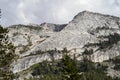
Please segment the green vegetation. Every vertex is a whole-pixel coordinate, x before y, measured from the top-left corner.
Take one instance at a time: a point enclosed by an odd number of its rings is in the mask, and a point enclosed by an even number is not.
[[[101,38],[106,39],[108,40],[101,41],[101,40],[97,43],[89,43],[83,47],[97,46],[99,47],[98,50],[104,50],[112,48],[113,45],[118,43],[120,40],[120,34],[116,33],[112,34],[111,34],[107,36],[100,36],[97,38]]]
[[[16,35],[20,35],[20,33],[16,32],[14,34],[13,32],[13,37],[18,36]]]
[[[66,54],[65,54],[62,59],[63,60],[58,61],[50,62],[45,61],[34,65],[31,67],[32,73],[31,73],[33,77],[32,77],[29,79],[24,79],[27,80],[120,80],[120,79],[116,78],[111,78],[111,77],[106,75],[106,73],[108,66],[103,65],[99,63],[94,63],[89,60],[85,59],[84,59],[81,61],[77,61],[75,57],[73,59],[69,56]]]
[[[29,28],[31,30],[38,30],[36,31],[44,29],[41,27],[31,25],[27,25],[20,24],[16,25],[13,25],[8,28],[14,28],[18,29],[22,27],[23,28]]]
[[[105,25],[101,27],[99,25],[97,28],[90,30],[88,30],[88,33],[92,34],[90,35],[95,35],[95,33],[98,33],[103,30],[105,31],[108,30],[115,30],[115,28],[110,28],[107,24],[103,24]]]
[[[14,59],[15,57],[15,53],[14,52],[15,48],[14,47],[8,40],[8,38],[6,34],[8,31],[8,30],[4,28],[0,25],[0,80],[13,80],[14,76],[12,72],[11,70],[10,72],[10,65]]]
[[[54,54],[57,53],[66,53],[70,52],[66,49],[68,48],[63,48],[63,50],[57,50],[56,48],[52,50],[43,51],[39,50],[34,52],[35,53],[29,53],[31,54],[27,56],[23,56],[26,57],[36,55],[40,55],[46,53],[50,54],[52,58]]]
[[[118,56],[114,58],[109,60],[108,62],[112,62],[114,65],[113,69],[119,71],[120,71],[120,56]]]
[[[85,49],[83,53],[81,54],[86,55],[92,55],[93,53],[93,49],[87,50],[89,49]]]
[[[68,53],[69,52],[66,47],[64,48],[63,48],[62,52],[64,53]]]
[[[78,61],[74,58],[75,59],[71,59],[67,54],[65,54],[62,59],[61,62],[62,66],[61,64],[61,69],[60,70],[62,74],[62,77],[66,80],[78,80],[80,78],[79,75],[79,68],[77,62]]]

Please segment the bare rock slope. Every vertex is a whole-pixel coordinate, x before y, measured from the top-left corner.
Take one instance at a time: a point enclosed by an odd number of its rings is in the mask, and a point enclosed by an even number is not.
[[[120,55],[120,18],[118,17],[96,13],[91,12],[87,11],[82,11],[84,12],[81,12],[74,17],[72,21],[71,21],[67,24],[61,25],[46,23],[44,23],[40,25],[26,25],[28,26],[22,25],[16,25],[9,27],[9,32],[8,34],[10,39],[16,47],[17,47],[16,52],[20,57],[21,58],[17,60],[17,62],[12,63],[14,64],[13,69],[14,72],[18,72],[28,68],[32,65],[39,62],[44,60],[44,58],[40,56],[37,56],[37,60],[33,57],[36,55],[27,58],[24,56],[28,56],[32,54],[36,54],[36,52],[40,50],[43,51],[52,50],[54,49],[61,50],[66,47],[70,52],[71,53],[81,54],[85,49],[93,49],[94,53],[91,55],[92,61],[97,62],[101,62],[110,58]],[[34,63],[30,64],[32,59]],[[47,54],[46,55],[47,57],[51,57]],[[30,59],[31,60],[26,60],[26,59]]]

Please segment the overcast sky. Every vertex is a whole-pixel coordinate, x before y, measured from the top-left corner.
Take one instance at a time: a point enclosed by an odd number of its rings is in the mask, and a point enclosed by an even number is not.
[[[120,17],[120,0],[0,0],[0,7],[2,11],[2,17],[0,23],[1,24],[4,26],[7,26],[15,24],[30,24],[28,23],[40,24],[44,22],[53,23],[61,24],[66,23],[67,23],[72,20],[73,17],[77,14],[82,11],[87,10],[95,12],[99,12],[101,13],[113,15],[118,16]]]

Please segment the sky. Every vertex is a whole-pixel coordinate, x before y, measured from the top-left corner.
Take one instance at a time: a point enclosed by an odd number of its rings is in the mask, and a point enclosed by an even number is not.
[[[120,17],[120,0],[0,0],[0,8],[2,13],[0,14],[2,15],[0,20],[0,24],[4,26],[5,27],[16,24],[40,24],[44,22],[50,23],[63,24],[67,23],[72,20],[75,15],[82,11],[86,10],[94,12],[100,12],[98,13],[108,14]]]

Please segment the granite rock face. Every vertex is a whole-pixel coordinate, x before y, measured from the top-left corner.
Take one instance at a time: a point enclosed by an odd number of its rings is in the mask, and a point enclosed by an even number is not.
[[[50,58],[52,57],[47,54],[44,54],[44,56],[40,54],[36,56],[34,55],[35,56],[25,57],[28,56],[32,53],[35,54],[37,53],[35,52],[40,50],[43,51],[52,50],[54,49],[61,50],[66,47],[70,52],[70,53],[81,54],[86,48],[89,49],[93,49],[94,53],[91,56],[91,60],[94,62],[101,62],[105,60],[107,60],[116,56],[120,55],[120,44],[119,39],[111,45],[113,47],[104,47],[102,44],[103,49],[98,48],[100,47],[99,43],[105,41],[111,40],[111,34],[113,39],[117,37],[116,36],[115,34],[120,35],[120,18],[118,17],[96,13],[91,12],[87,11],[82,11],[84,12],[81,12],[74,17],[72,21],[71,21],[67,24],[60,25],[48,23],[44,23],[40,25],[15,25],[8,28],[9,29],[9,33],[8,34],[9,38],[13,43],[16,47],[16,54],[17,54],[21,57],[15,62],[13,62],[13,69],[12,69],[15,73],[23,70],[28,68],[32,65],[36,63],[40,62],[46,59],[48,60],[52,59]],[[60,59],[62,55],[58,54],[55,56],[59,55],[56,58]],[[94,44],[93,45],[87,46],[85,46],[90,44]],[[104,37],[108,36],[107,37],[107,38]]]

